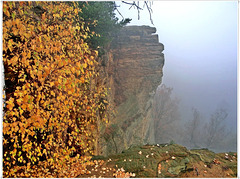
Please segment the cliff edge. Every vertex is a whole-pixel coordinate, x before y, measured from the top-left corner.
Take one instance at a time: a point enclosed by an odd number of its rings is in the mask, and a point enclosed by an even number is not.
[[[103,62],[107,70],[107,82],[110,89],[110,97],[111,95],[110,103],[114,104],[114,114],[110,119],[111,124],[115,126],[114,131],[116,133],[106,140],[108,144],[102,147],[105,154],[120,152],[132,145],[139,144],[154,143],[153,127],[152,116],[152,102],[155,91],[161,83],[163,74],[164,56],[162,52],[164,48],[163,44],[159,43],[158,35],[156,34],[156,28],[147,26],[128,26],[123,28],[114,38],[107,56]]]

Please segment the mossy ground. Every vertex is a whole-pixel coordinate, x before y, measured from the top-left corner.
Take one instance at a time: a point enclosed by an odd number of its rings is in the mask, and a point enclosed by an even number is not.
[[[111,155],[107,157],[97,156],[93,157],[93,160],[99,160],[103,161],[103,167],[107,167],[112,169],[108,175],[99,174],[95,172],[95,177],[103,176],[104,177],[113,177],[114,172],[116,173],[117,170],[124,169],[124,172],[130,172],[135,174],[137,178],[142,178],[169,177],[207,177],[237,177],[237,153],[221,153],[217,154],[207,149],[189,150],[181,145],[173,144],[163,144],[161,145],[156,145],[134,146],[126,150],[119,154]],[[83,177],[89,177],[88,175]]]

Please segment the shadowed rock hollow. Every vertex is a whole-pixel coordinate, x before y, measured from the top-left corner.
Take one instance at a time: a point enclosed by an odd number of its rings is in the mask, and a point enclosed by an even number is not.
[[[103,152],[100,154],[106,154],[120,152],[134,144],[139,144],[154,143],[154,135],[152,117],[152,102],[155,91],[161,83],[163,74],[164,56],[162,52],[164,48],[163,44],[159,43],[158,35],[153,33],[155,33],[157,28],[146,26],[126,26],[115,36],[110,48],[110,52],[105,56],[104,63],[106,68],[107,82],[110,88],[110,103],[114,105],[114,110],[115,112],[113,116],[110,120],[111,124],[115,124],[115,134],[107,140],[107,145],[102,145],[101,147]],[[102,143],[106,143],[106,141],[102,141]]]

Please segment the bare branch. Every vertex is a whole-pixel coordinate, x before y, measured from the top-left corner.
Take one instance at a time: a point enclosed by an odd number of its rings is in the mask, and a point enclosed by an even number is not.
[[[125,18],[123,16],[117,8],[114,9],[119,13],[119,14],[122,18],[123,19]]]
[[[138,6],[135,2],[134,0],[132,3],[131,3],[124,1],[122,1],[122,3],[130,5],[135,7],[139,10],[144,10],[140,7],[139,6],[139,0],[138,2]]]
[[[138,20],[140,20],[140,10],[138,9],[137,8],[138,12]],[[139,0],[138,2],[138,7],[139,5]]]
[[[148,2],[146,1],[144,1],[144,3],[146,6],[149,12],[150,18],[151,23],[153,24],[152,15],[152,11],[151,7],[148,6]]]
[[[153,3],[154,2],[147,1],[143,1],[143,7],[140,6],[140,2],[138,1],[134,1],[130,2],[126,1],[120,1],[125,4],[130,5],[129,10],[133,7],[137,9],[138,16],[138,20],[140,20],[140,11],[144,9],[144,8],[148,8],[147,9],[149,13],[151,23],[154,25],[153,22],[152,15],[153,11],[151,7]],[[118,7],[120,6],[115,6],[115,8],[120,16],[124,19],[123,15],[120,12],[117,7]]]

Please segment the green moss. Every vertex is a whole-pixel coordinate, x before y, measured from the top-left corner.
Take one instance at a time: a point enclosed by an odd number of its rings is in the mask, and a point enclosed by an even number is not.
[[[158,146],[154,145],[136,146],[132,146],[128,149],[119,154],[109,156],[113,161],[114,165],[117,165],[119,169],[122,167],[128,172],[132,172],[136,173],[136,177],[140,178],[144,177],[145,178],[149,177],[153,178],[158,177],[177,177],[183,172],[187,169],[191,169],[194,163],[198,163],[201,161],[207,164],[212,162],[214,158],[221,159],[222,163],[234,171],[234,176],[237,176],[237,166],[236,162],[231,162],[224,158],[225,154],[215,154],[215,153],[205,149],[192,150],[188,150],[184,147],[177,144],[163,144]],[[158,164],[161,164],[162,167],[161,174],[158,174]],[[141,154],[138,153],[141,151]],[[174,159],[171,157],[175,157]]]

